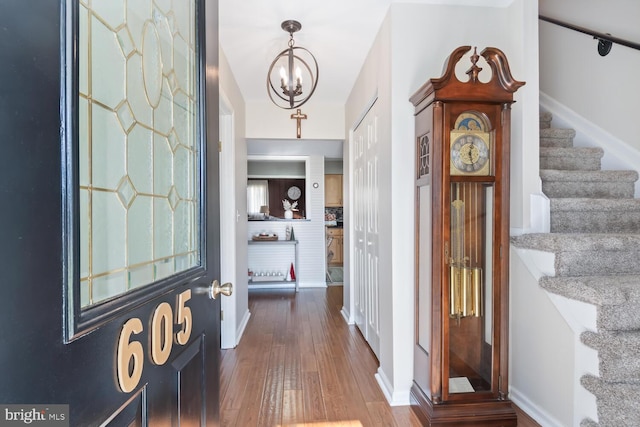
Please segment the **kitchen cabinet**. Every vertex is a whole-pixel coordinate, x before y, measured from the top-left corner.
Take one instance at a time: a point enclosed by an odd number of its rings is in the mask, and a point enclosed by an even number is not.
[[[327,253],[332,250],[334,255],[329,261],[330,266],[343,266],[343,229],[339,227],[334,228],[329,226],[327,229],[327,237],[333,237],[331,244],[328,246]]]
[[[325,174],[325,207],[343,207],[343,175],[339,174]]]

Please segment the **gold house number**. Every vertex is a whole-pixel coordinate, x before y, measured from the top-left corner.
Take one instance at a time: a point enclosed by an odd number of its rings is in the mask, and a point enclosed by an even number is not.
[[[122,391],[128,393],[136,388],[142,376],[144,361],[144,354],[142,345],[140,341],[132,340],[132,335],[143,333],[143,322],[138,318],[130,318],[122,327],[118,342],[116,359],[118,383]],[[163,302],[157,306],[151,317],[150,354],[151,361],[156,365],[163,365],[169,359],[173,343],[173,312],[170,304]],[[193,324],[191,309],[185,305],[191,298],[191,289],[183,292],[177,296],[177,309],[175,323],[183,327],[175,335],[175,342],[180,345],[185,345],[189,340]]]

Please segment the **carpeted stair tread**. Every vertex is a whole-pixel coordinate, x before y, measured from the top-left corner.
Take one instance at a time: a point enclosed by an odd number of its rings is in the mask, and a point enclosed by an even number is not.
[[[615,213],[619,211],[640,211],[640,199],[605,199],[583,198],[555,198],[550,200],[551,204],[551,209],[557,211],[570,211],[579,210],[589,212],[598,212],[602,211],[610,213]]]
[[[550,292],[556,294],[572,299],[600,306],[607,305],[619,305],[625,303],[630,300],[640,302],[640,275],[622,275],[620,276],[597,276],[557,277],[547,276],[540,278],[539,283],[541,287]]]
[[[621,199],[568,198],[550,198],[551,233],[640,233],[640,199],[633,199],[629,198]]]
[[[513,237],[512,236],[511,241],[515,246],[526,249],[530,249],[551,252],[584,251],[602,250],[604,251],[627,250],[640,250],[640,234],[584,234],[562,233],[532,233]]]
[[[638,175],[637,171],[621,170],[577,171],[573,170],[569,171],[561,170],[540,170],[540,176],[542,180],[542,189],[544,194],[551,198],[582,198],[586,197],[601,198],[633,198],[635,190],[634,182],[638,180]]]
[[[597,322],[598,330],[607,330],[612,331],[616,330],[625,331],[640,329],[640,284],[640,275],[630,275],[606,276],[541,277],[539,283],[541,287],[551,293],[597,306]]]
[[[582,386],[596,396],[599,422],[599,427],[614,427],[637,426],[640,418],[640,384],[633,384],[617,382],[608,382],[600,378],[590,375],[586,375],[580,378]]]
[[[630,331],[601,331],[597,332],[589,331],[582,332],[580,339],[586,345],[598,351],[599,361],[599,374],[600,378],[610,382],[620,382],[640,384],[640,360],[637,356],[640,352],[640,331],[636,330]]]
[[[540,172],[540,176],[542,180],[548,180],[568,182],[578,181],[585,182],[603,182],[616,181],[629,182],[633,183],[638,180],[639,176],[637,171],[629,170],[610,170],[588,171],[575,171],[553,170],[546,170],[542,169]]]
[[[540,147],[540,169],[571,170],[600,170],[601,166],[601,160],[604,153],[601,148],[587,147]]]
[[[542,234],[530,234],[512,237],[512,242],[516,247],[554,253],[555,257],[555,277],[564,276],[613,275],[640,274],[640,235],[612,234],[601,234],[546,233]]]
[[[580,423],[580,427],[599,427],[599,424],[591,419],[589,418],[584,418]]]

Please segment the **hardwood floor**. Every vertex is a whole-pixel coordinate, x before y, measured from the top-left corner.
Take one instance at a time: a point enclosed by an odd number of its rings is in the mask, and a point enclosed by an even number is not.
[[[235,349],[222,351],[221,366],[221,425],[231,427],[274,426],[351,427],[384,426],[413,427],[422,425],[408,406],[390,408],[374,377],[379,364],[355,326],[348,326],[340,313],[342,306],[342,286],[332,286],[325,289],[302,289],[296,294],[290,290],[252,291],[249,296],[250,321],[240,343]]]

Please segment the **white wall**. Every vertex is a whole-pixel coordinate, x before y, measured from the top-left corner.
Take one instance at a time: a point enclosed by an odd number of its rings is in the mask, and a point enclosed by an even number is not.
[[[408,99],[427,79],[440,76],[445,59],[459,45],[478,46],[479,50],[487,46],[499,47],[508,56],[515,79],[531,78],[536,80],[537,70],[525,72],[525,68],[534,66],[536,52],[520,53],[526,41],[525,30],[531,30],[534,11],[520,0],[505,8],[408,4],[393,4],[350,95],[345,110],[347,135],[374,95],[378,96],[380,140],[387,155],[380,166],[381,176],[381,224],[387,224],[380,233],[380,260],[388,260],[380,266],[380,301],[385,301],[380,307],[380,375],[385,378],[391,403],[403,404],[408,397],[412,379],[414,280],[414,228],[413,224],[414,178],[414,127],[413,108]],[[516,100],[524,99],[520,107],[515,107],[512,115],[514,123],[514,143],[520,147],[532,145],[537,147],[537,133],[532,137],[524,134],[533,121],[537,125],[537,92],[533,83],[535,96],[517,93]],[[539,191],[537,168],[532,177],[521,177],[512,199],[515,220],[523,227],[528,227],[529,214],[527,204],[530,196],[522,191]],[[345,289],[345,311],[353,311],[351,293]],[[519,158],[516,164],[522,164],[525,150],[516,151]],[[533,103],[536,116],[524,118],[523,111],[531,113]],[[349,144],[345,144],[344,160],[349,159]],[[352,237],[345,236],[347,248]],[[350,263],[348,258],[344,264],[348,270]]]
[[[633,125],[637,115],[637,107],[640,85],[637,76],[640,65],[640,51],[614,44],[609,54],[602,58],[597,52],[597,41],[590,36],[541,21],[540,26],[540,90],[559,102],[640,151],[640,138]],[[614,2],[604,2],[596,0],[539,0],[541,14],[638,43],[640,39],[640,26],[637,21],[640,16],[640,2],[633,0],[621,0]]]
[[[244,101],[236,82],[230,69],[222,48],[219,49],[219,63],[220,71],[219,80],[221,97],[230,110],[224,112],[223,120],[228,120],[231,124],[231,131],[229,135],[221,135],[221,138],[230,138],[230,141],[224,140],[222,158],[232,158],[233,166],[229,168],[233,176],[233,188],[227,188],[224,194],[228,193],[232,200],[221,200],[221,207],[225,207],[227,201],[233,203],[235,209],[228,215],[221,216],[235,226],[235,255],[229,258],[234,260],[236,266],[231,266],[231,271],[226,267],[221,268],[226,276],[221,278],[222,282],[231,281],[234,286],[233,298],[222,298],[222,309],[226,312],[222,327],[235,331],[235,343],[231,342],[223,343],[223,347],[233,347],[239,340],[250,315],[248,307],[247,245],[246,192],[247,168],[247,151],[245,139],[245,114]],[[228,322],[232,325],[225,326],[224,322]]]
[[[511,368],[510,392],[519,406],[544,426],[573,426],[573,413],[574,335],[560,314],[552,304],[547,293],[539,287],[537,278],[532,276],[522,262],[517,252],[512,250],[511,257],[512,282],[510,299],[511,333],[510,352],[512,361]]]
[[[246,134],[247,138],[274,139],[281,139],[296,138],[296,119],[291,119],[291,115],[296,113],[296,110],[284,110],[267,101],[253,101],[246,103],[247,122]],[[301,139],[330,139],[341,140],[345,139],[344,128],[344,105],[338,104],[319,103],[312,99],[300,107],[302,113],[307,115],[307,119],[301,119]]]

